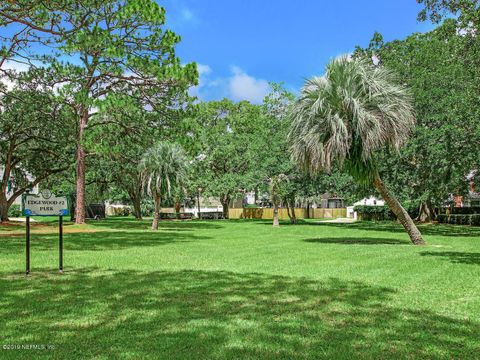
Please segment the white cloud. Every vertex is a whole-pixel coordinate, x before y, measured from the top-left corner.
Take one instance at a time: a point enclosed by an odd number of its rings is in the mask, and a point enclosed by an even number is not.
[[[269,85],[267,81],[262,79],[258,79],[249,75],[243,70],[236,66],[232,66],[232,71],[233,75],[228,80],[229,84],[228,86],[230,95],[233,100],[247,100],[254,103],[258,103],[262,102],[264,98],[269,92]]]
[[[238,66],[231,66],[231,75],[226,77],[216,77],[211,75],[215,72],[208,65],[202,64],[197,64],[197,68],[199,73],[199,85],[191,88],[189,92],[191,96],[195,96],[202,100],[207,100],[227,98],[236,101],[246,100],[255,103],[261,103],[270,90],[269,83],[265,80],[256,78],[248,74]]]
[[[3,70],[13,70],[17,72],[23,72],[28,71],[29,67],[27,64],[17,62],[9,60],[5,61],[2,67]],[[7,88],[9,91],[13,89],[14,85],[14,84],[5,73],[0,73],[0,82],[4,84]]]
[[[200,76],[205,75],[211,73],[212,70],[211,69],[208,65],[202,64],[197,64],[197,69],[199,73]]]

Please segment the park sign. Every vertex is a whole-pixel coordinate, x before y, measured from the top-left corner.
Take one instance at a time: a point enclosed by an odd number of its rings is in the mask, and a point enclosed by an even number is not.
[[[59,216],[59,271],[63,273],[63,216],[67,216],[70,214],[69,209],[69,202],[67,197],[53,195],[50,190],[43,190],[40,194],[36,195],[30,194],[24,194],[22,198],[22,208],[24,216],[26,216],[26,274],[30,275],[30,216]]]
[[[70,214],[69,207],[69,202],[67,197],[53,195],[50,191],[45,190],[38,194],[39,195],[27,194],[23,195],[22,203],[23,215],[26,216],[67,216]]]

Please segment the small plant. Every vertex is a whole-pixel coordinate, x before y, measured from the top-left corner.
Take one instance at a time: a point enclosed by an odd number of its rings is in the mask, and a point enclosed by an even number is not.
[[[20,205],[16,204],[12,204],[14,205],[11,205],[9,210],[8,212],[8,216],[11,217],[18,217],[22,216],[22,213]]]

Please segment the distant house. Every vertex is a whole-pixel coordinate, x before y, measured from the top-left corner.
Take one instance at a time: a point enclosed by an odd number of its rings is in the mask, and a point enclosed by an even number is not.
[[[332,194],[327,192],[322,195],[321,198],[320,204],[319,204],[321,208],[343,208],[345,207],[344,200],[342,197],[338,197],[336,194]]]
[[[370,198],[365,198],[354,203],[353,206],[361,205],[374,206],[384,206],[385,204],[384,200],[377,198],[373,196],[368,197]]]
[[[373,196],[368,197],[370,198],[364,198],[354,203],[353,206],[348,206],[347,209],[347,217],[356,219],[357,215],[353,208],[356,206],[362,205],[369,206],[384,206],[385,204],[384,200],[382,200]]]
[[[245,207],[249,205],[256,205],[262,207],[267,207],[267,208],[272,206],[270,199],[269,193],[262,193],[255,196],[255,192],[245,192],[243,195],[233,200],[230,207],[236,208],[240,208]],[[311,201],[309,206],[312,208],[344,208],[345,206],[344,199],[336,195],[336,194],[327,193],[321,194],[320,198]],[[296,207],[306,207],[305,202],[297,202]]]
[[[480,192],[478,192],[475,185],[476,181],[480,175],[478,170],[473,170],[467,175],[466,179],[469,184],[469,190],[468,195],[464,196],[452,196],[453,203],[454,207],[480,207]]]

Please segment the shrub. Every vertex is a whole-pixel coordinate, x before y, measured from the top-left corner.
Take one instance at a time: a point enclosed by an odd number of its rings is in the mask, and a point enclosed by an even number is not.
[[[467,225],[480,226],[480,214],[439,214],[437,217],[438,222],[441,223],[461,225]]]
[[[452,214],[480,214],[480,207],[465,207],[457,208],[455,207],[451,209]]]
[[[132,210],[131,207],[127,206],[126,205],[123,209],[122,214],[124,216],[128,216],[132,214]]]
[[[417,218],[419,215],[419,211],[420,203],[421,202],[408,200],[402,203],[402,205],[408,213],[412,219]]]
[[[151,216],[153,216],[155,205],[154,207],[154,203],[152,199],[143,199],[141,203],[141,215],[146,217]]]
[[[476,226],[480,226],[480,214],[472,214],[471,217],[471,225]]]
[[[394,215],[387,206],[380,206],[362,205],[358,205],[354,207],[354,211],[358,213],[361,220],[371,221],[374,220],[378,221],[395,219]]]
[[[22,216],[21,206],[18,204],[12,204],[9,209],[8,214],[9,217],[18,217]]]

